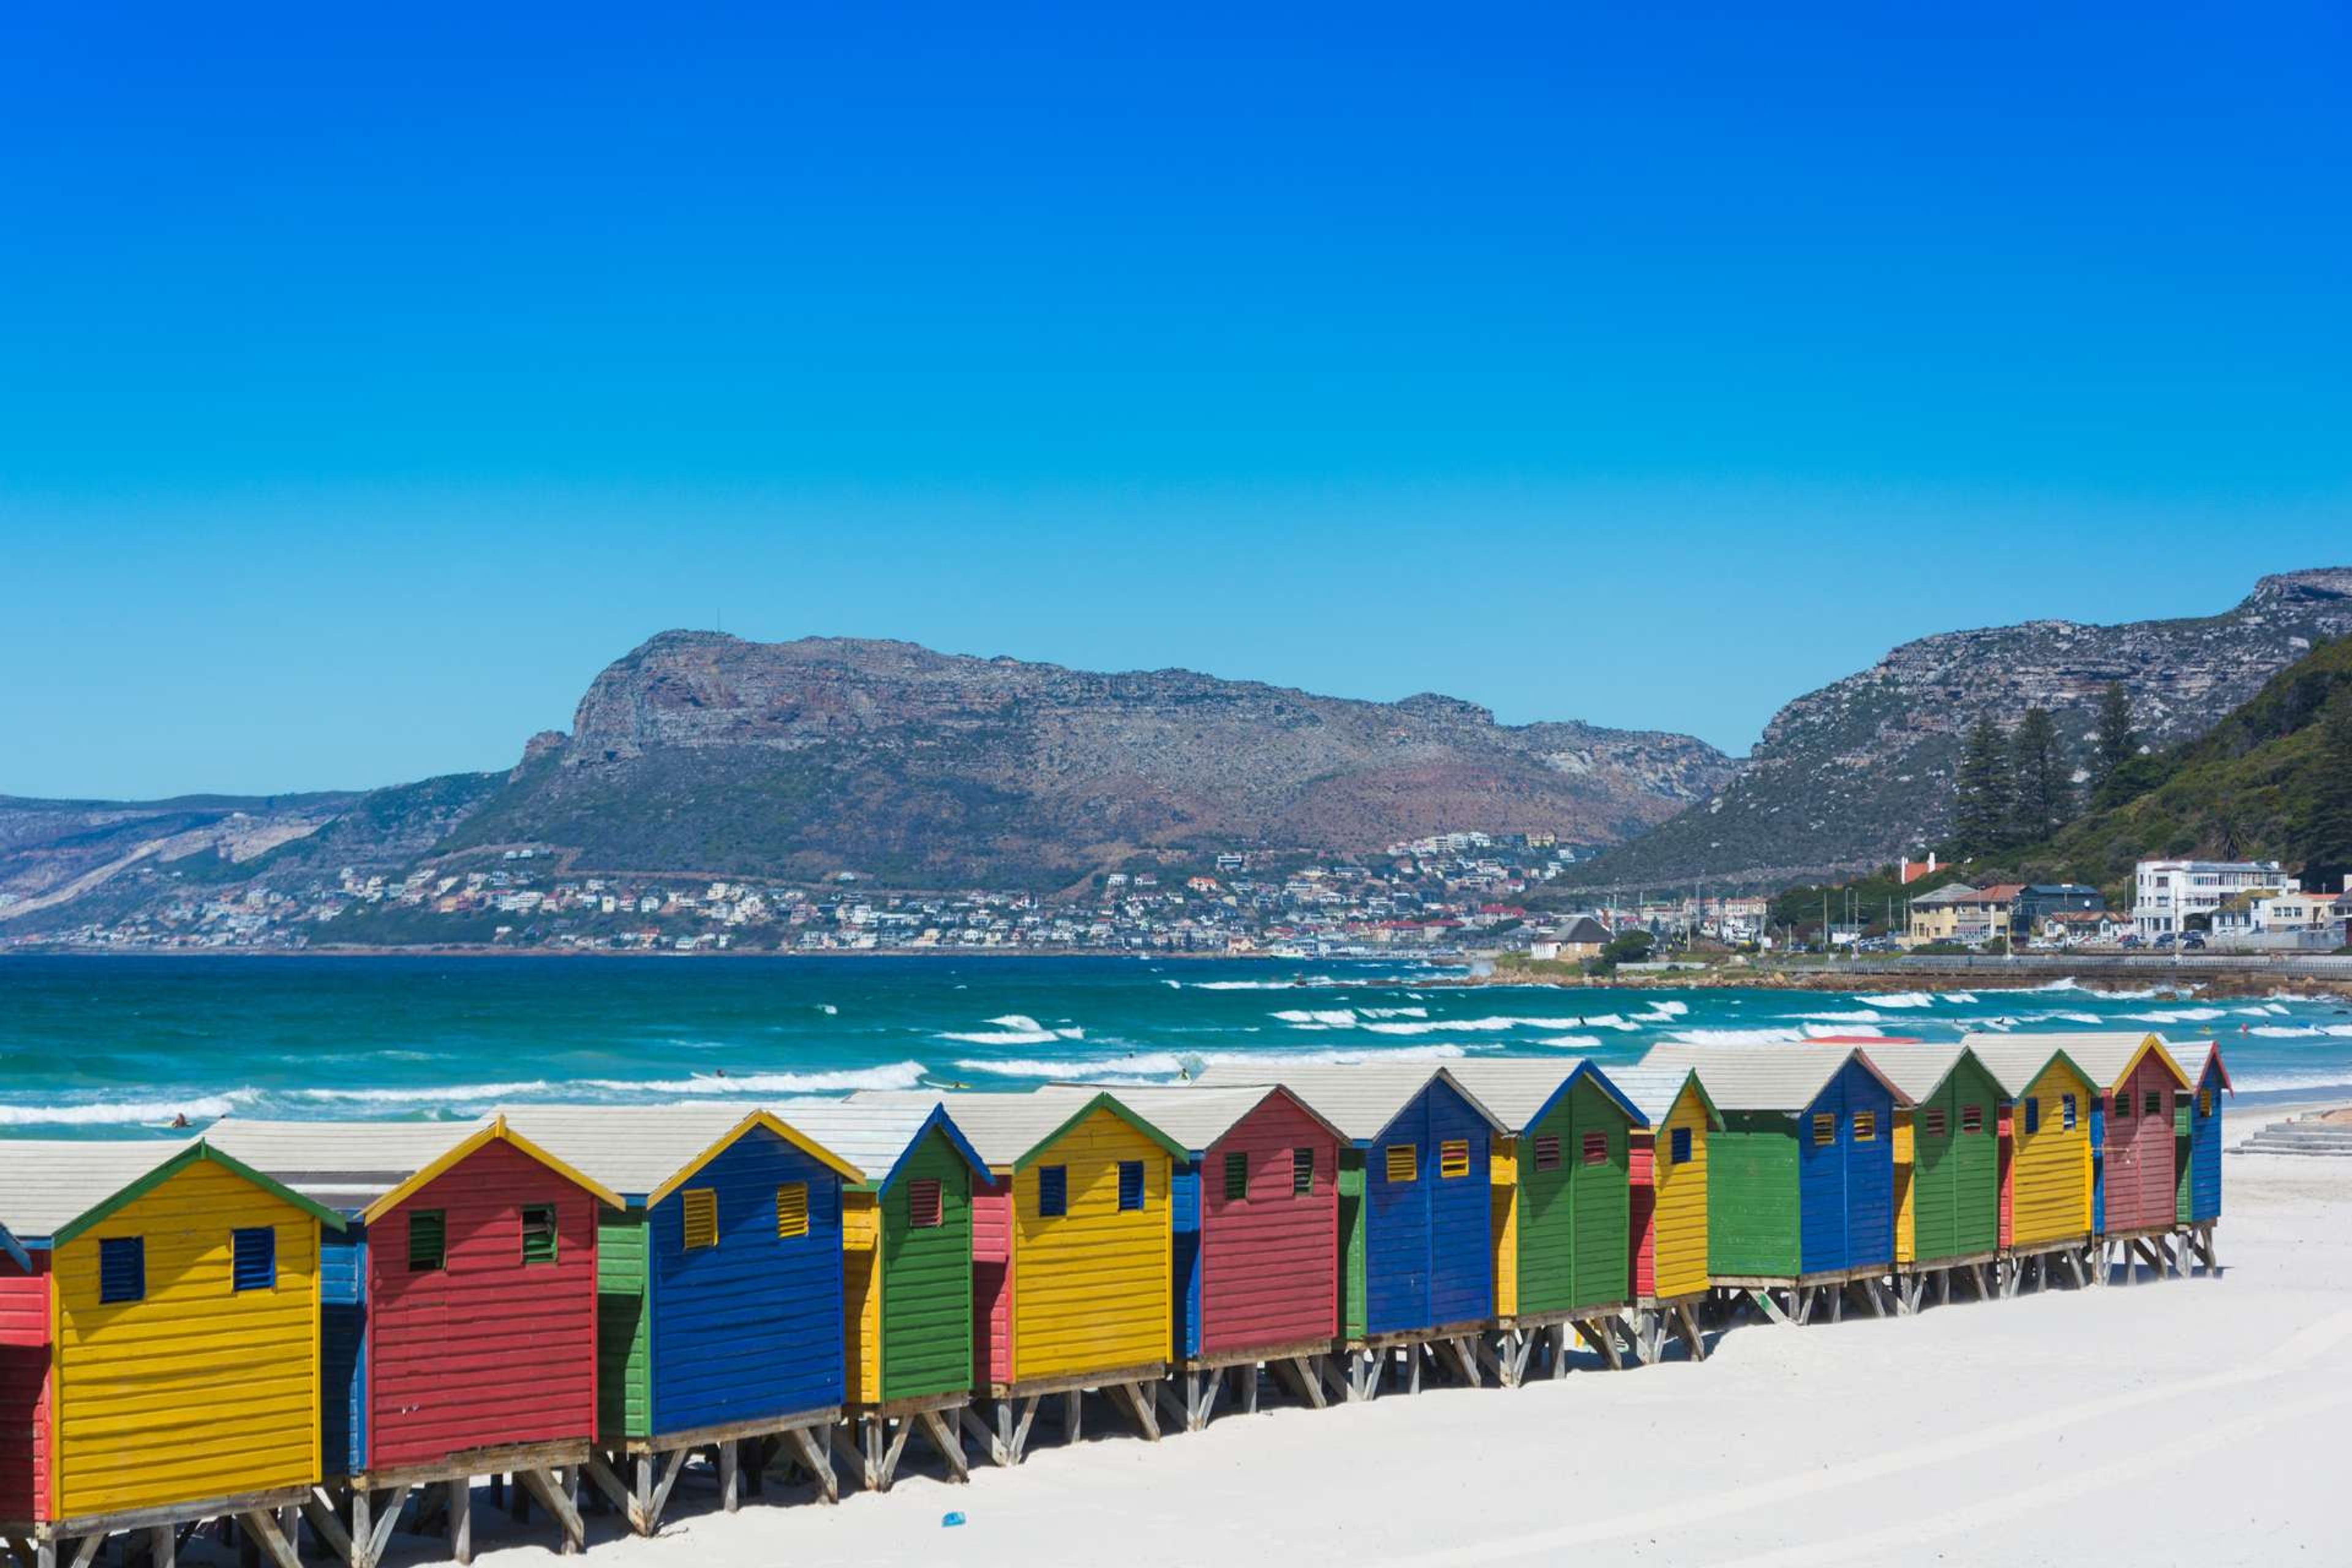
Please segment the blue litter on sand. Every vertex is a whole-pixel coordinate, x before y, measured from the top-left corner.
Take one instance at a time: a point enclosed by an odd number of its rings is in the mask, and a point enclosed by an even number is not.
[[[966,1516],[961,1511],[950,1511],[944,1515],[941,1522],[943,1528],[962,1526],[966,1521]]]

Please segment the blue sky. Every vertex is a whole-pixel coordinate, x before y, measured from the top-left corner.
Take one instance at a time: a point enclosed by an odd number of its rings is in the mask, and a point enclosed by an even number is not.
[[[89,5],[0,21],[0,793],[83,795],[348,786],[509,763],[608,660],[662,627],[888,637],[1096,668],[1182,666],[1370,698],[1445,690],[1500,714],[1680,729],[1743,751],[1778,704],[1927,632],[2053,615],[2101,621],[2222,609],[2265,571],[2352,562],[2351,16],[2341,7],[596,7],[200,8]]]

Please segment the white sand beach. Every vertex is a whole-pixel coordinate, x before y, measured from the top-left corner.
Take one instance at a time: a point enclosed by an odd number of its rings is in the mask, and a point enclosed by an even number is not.
[[[706,1493],[684,1493],[659,1539],[619,1539],[611,1516],[592,1520],[590,1563],[622,1568],[740,1568],[793,1562],[870,1564],[1366,1563],[1419,1567],[1568,1561],[1818,1568],[1827,1563],[2352,1562],[2352,1511],[2339,1495],[2352,1406],[2352,1161],[2230,1155],[2221,1247],[2226,1275],[1929,1310],[1918,1318],[1792,1328],[1745,1325],[1723,1336],[1709,1363],[1584,1373],[1517,1391],[1439,1389],[1358,1406],[1223,1415],[1206,1431],[1146,1446],[1102,1414],[1076,1450],[1043,1444],[1019,1470],[979,1469],[964,1488],[917,1474],[883,1497],[848,1493],[839,1507],[753,1501],[730,1518]],[[478,1562],[510,1568],[553,1556],[546,1547],[478,1505]],[[2233,1115],[2231,1142],[2283,1110]],[[438,1546],[418,1540],[394,1561],[425,1561]]]

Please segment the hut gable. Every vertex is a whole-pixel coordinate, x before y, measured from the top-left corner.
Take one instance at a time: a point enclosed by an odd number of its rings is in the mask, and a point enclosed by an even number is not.
[[[1017,1289],[1013,1306],[1013,1371],[1015,1383],[1066,1374],[1116,1370],[1164,1362],[1167,1356],[1171,1269],[1170,1153],[1164,1143],[1146,1134],[1138,1121],[1097,1099],[1019,1164],[1013,1178],[1012,1224]]]
[[[1514,1132],[1494,1161],[1494,1181],[1499,1198],[1495,1222],[1497,1310],[1508,1316],[1527,1316],[1616,1303],[1629,1299],[1631,1134],[1648,1119],[1603,1072],[1580,1058],[1551,1061],[1479,1061],[1458,1064],[1453,1074]]]
[[[1922,1262],[1991,1254],[2000,1243],[2000,1084],[1974,1052],[1958,1044],[1904,1044],[1868,1047],[1871,1060],[1915,1103],[1896,1115],[1895,1165],[1898,1263]]]

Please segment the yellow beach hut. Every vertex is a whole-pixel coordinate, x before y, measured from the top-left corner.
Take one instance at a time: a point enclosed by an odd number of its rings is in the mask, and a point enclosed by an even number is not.
[[[1707,1158],[1710,1135],[1726,1125],[1696,1071],[1686,1068],[1636,1066],[1614,1067],[1609,1076],[1652,1125],[1631,1132],[1632,1233],[1630,1239],[1635,1310],[1643,1315],[1644,1361],[1658,1361],[1669,1329],[1681,1339],[1693,1360],[1705,1360],[1706,1347],[1693,1310],[1713,1287],[1708,1263],[1709,1221]]]
[[[860,1090],[849,1103],[941,1105],[989,1168],[992,1180],[972,1191],[974,1388],[991,1420],[969,1416],[997,1464],[1020,1463],[1041,1401],[1058,1393],[1065,1440],[1078,1436],[1083,1393],[1109,1394],[1150,1439],[1159,1436],[1153,1396],[1168,1368],[1172,1280],[1171,1171],[1185,1150],[1107,1092],[1074,1103],[1066,1095]]]
[[[2078,1285],[2088,1279],[2094,1233],[2094,1113],[2099,1091],[2088,1071],[2070,1056],[2065,1034],[1966,1036],[1964,1042],[1992,1074],[2004,1098],[2001,1118],[2000,1264],[2001,1294],[2013,1296],[2026,1275],[2046,1285],[2051,1268],[2064,1262]]]
[[[199,1141],[163,1142],[0,1140],[0,1225],[15,1236],[29,1269],[1,1263],[18,1290],[46,1295],[47,1374],[34,1407],[0,1409],[0,1440],[32,1451],[0,1457],[0,1474],[33,1478],[0,1497],[0,1531],[45,1563],[66,1542],[83,1541],[85,1561],[109,1533],[142,1531],[153,1546],[195,1520],[234,1516],[274,1560],[289,1561],[290,1516],[320,1478],[320,1261],[321,1226],[341,1231],[341,1217]]]

